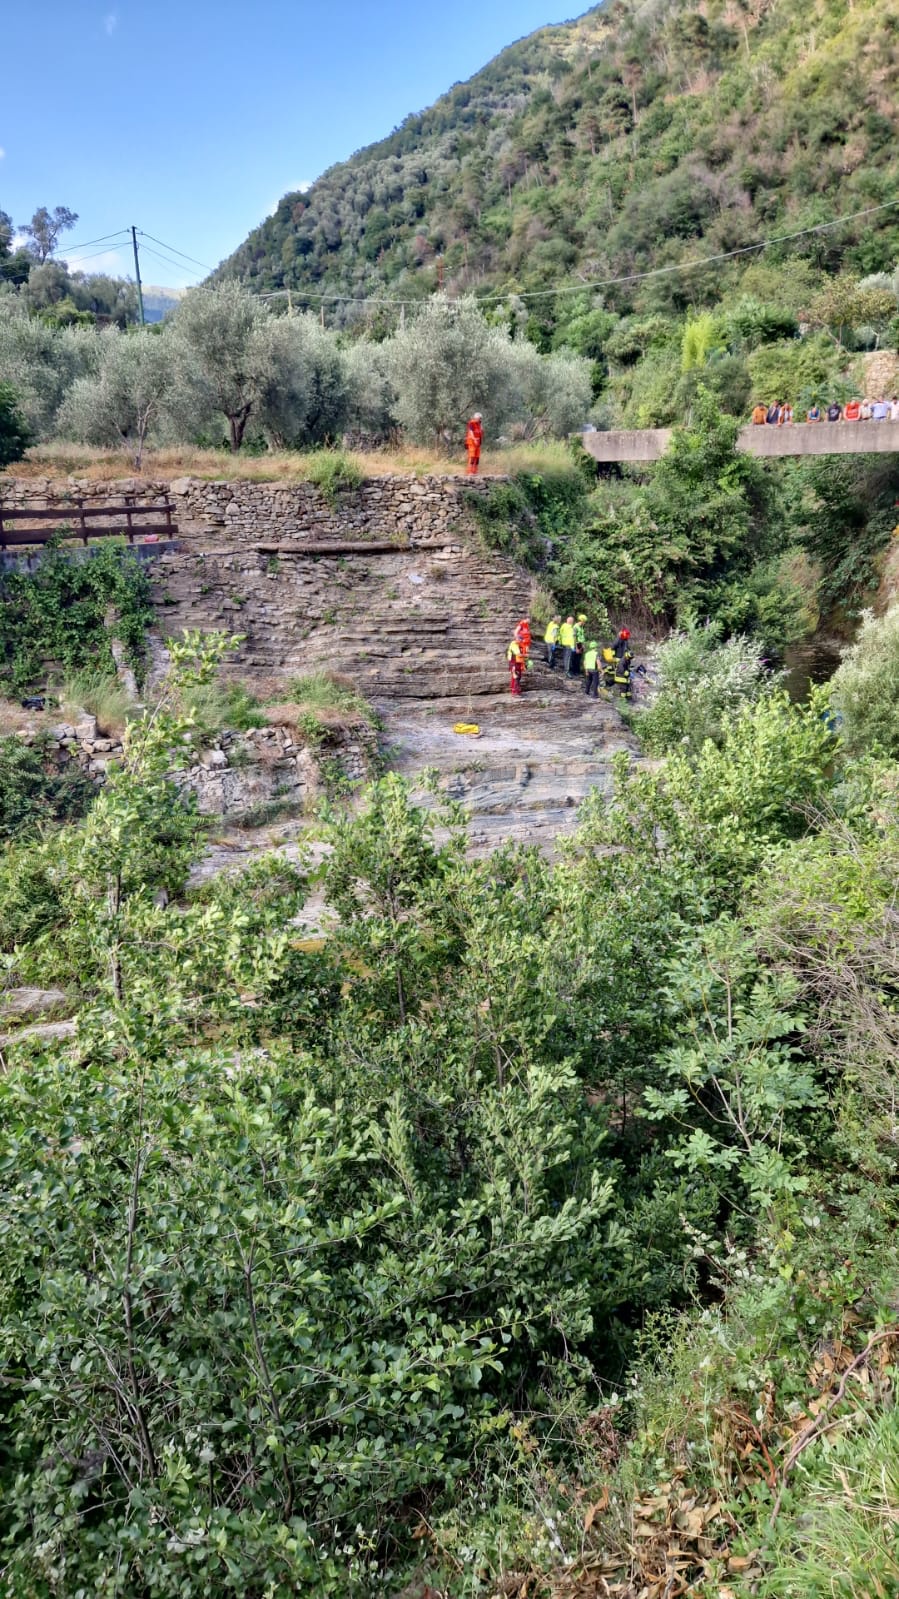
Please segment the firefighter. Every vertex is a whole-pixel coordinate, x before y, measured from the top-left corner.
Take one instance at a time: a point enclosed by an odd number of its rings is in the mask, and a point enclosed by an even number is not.
[[[481,413],[475,413],[468,423],[466,435],[466,447],[468,458],[467,475],[474,475],[478,474],[483,433]]]
[[[517,695],[522,695],[522,680],[525,668],[525,654],[522,646],[517,638],[513,638],[509,645],[506,653],[510,671],[510,694]]]
[[[574,626],[575,648],[571,663],[571,670],[569,675],[574,676],[580,675],[585,647],[585,624],[587,619],[584,614],[580,612]]]
[[[622,628],[619,633],[614,645],[612,646],[613,652],[617,662],[622,662],[626,656],[632,660],[632,653],[630,645],[630,631],[626,628]]]
[[[524,617],[517,625],[515,632],[515,638],[522,646],[525,658],[529,656],[532,639],[530,628],[529,619]]]
[[[593,640],[586,645],[583,661],[585,680],[584,694],[597,699],[600,673],[599,666],[599,649],[597,641]]]
[[[575,649],[575,640],[574,617],[569,615],[561,626],[559,632],[559,643],[563,651],[563,669],[567,677],[573,675],[570,669]]]
[[[545,631],[544,640],[546,651],[546,660],[550,669],[554,670],[556,653],[559,643],[561,621],[559,617],[555,615],[549,623]]]

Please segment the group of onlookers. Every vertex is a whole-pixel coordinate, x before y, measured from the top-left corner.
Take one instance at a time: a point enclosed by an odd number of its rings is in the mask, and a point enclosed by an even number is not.
[[[835,401],[823,408],[815,401],[807,408],[804,420],[809,423],[830,422],[888,421],[899,422],[899,397],[894,396],[889,400],[883,397],[875,399],[852,399],[841,405]],[[752,409],[751,420],[754,425],[777,425],[792,424],[796,419],[792,405],[778,400],[766,407],[761,401]]]

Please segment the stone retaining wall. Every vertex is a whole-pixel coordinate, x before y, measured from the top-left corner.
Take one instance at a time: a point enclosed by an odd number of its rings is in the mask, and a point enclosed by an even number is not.
[[[170,482],[132,477],[103,483],[71,477],[63,483],[50,479],[0,479],[0,502],[14,508],[59,503],[62,518],[67,504],[82,498],[87,506],[119,505],[126,495],[137,505],[150,505],[166,494],[172,499],[180,536],[187,545],[206,547],[212,542],[244,545],[275,536],[286,539],[395,539],[398,545],[431,546],[457,534],[465,513],[461,491],[484,492],[490,480],[440,476],[418,478],[396,475],[364,480],[358,488],[339,489],[332,504],[315,485],[305,483],[205,480],[185,476]]]
[[[126,493],[147,504],[164,491],[172,494],[181,548],[160,553],[151,567],[161,635],[178,636],[184,628],[222,629],[245,640],[226,670],[257,684],[322,668],[348,673],[365,695],[377,701],[496,692],[505,683],[505,650],[518,618],[529,613],[534,580],[502,554],[485,550],[473,524],[465,494],[488,492],[492,479],[391,477],[368,479],[356,489],[339,490],[333,505],[311,484],[177,480],[170,483],[132,478],[99,485],[71,477],[64,491],[93,505],[120,503]],[[9,504],[65,502],[59,482],[10,479],[0,493]]]
[[[351,783],[365,780],[372,771],[376,748],[375,732],[365,727],[326,731],[321,747],[314,747],[290,726],[254,728],[243,733],[223,729],[203,749],[191,752],[189,764],[172,774],[178,788],[196,793],[199,813],[235,820],[262,806],[278,802],[293,810],[304,810],[325,792],[334,772]],[[122,741],[98,734],[95,717],[84,715],[76,721],[49,730],[50,755],[61,767],[74,760],[97,784],[104,782],[110,765],[123,757]],[[45,736],[33,729],[17,734],[27,744]]]

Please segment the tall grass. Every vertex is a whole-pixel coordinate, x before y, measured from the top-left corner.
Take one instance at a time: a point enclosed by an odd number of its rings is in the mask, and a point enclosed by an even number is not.
[[[120,735],[135,707],[131,698],[115,675],[97,670],[86,669],[66,679],[59,696],[63,714],[71,717],[80,709],[96,718],[98,730],[105,736]]]
[[[276,725],[301,725],[314,723],[324,730],[334,730],[364,724],[375,729],[379,724],[377,713],[355,689],[350,680],[320,669],[286,681],[276,701],[271,701],[266,710],[267,721]]]
[[[333,482],[336,460],[347,484],[357,473],[356,481],[396,474],[411,476],[464,476],[466,466],[463,450],[449,456],[421,446],[404,445],[368,451],[273,451],[261,456],[224,453],[190,446],[163,447],[145,450],[142,477],[153,480],[170,480],[185,475],[207,480],[319,482],[324,478]],[[60,481],[72,476],[101,483],[135,475],[128,450],[102,449],[62,442],[37,445],[8,474],[16,479],[43,478]],[[571,467],[571,455],[565,441],[524,442],[483,452],[481,470],[484,475],[549,472]]]

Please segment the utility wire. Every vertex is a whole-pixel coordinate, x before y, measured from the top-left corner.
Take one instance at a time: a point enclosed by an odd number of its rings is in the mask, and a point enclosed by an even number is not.
[[[139,230],[140,236],[151,240],[162,248],[177,256],[182,256],[185,260],[210,272],[215,270],[215,268],[186,254],[175,247],[171,246],[149,234],[144,232],[144,230]]]
[[[105,249],[91,252],[74,259],[68,254],[63,258],[68,266],[74,266],[77,268],[85,262],[107,254],[111,253],[109,249]],[[128,242],[123,240],[121,246],[112,248],[126,248]]]
[[[551,289],[528,291],[510,291],[473,297],[481,304],[495,303],[515,298],[525,301],[568,294],[588,294],[597,289],[695,270],[741,256],[759,252],[778,244],[821,233],[859,219],[899,206],[899,198],[835,218],[830,221],[765,239],[753,244],[692,261],[676,263],[636,273],[593,279],[577,284],[559,285]],[[312,290],[285,289],[261,292],[257,297],[267,299],[291,295],[297,299],[314,299],[318,302],[340,302],[348,304],[392,305],[409,307],[423,304],[423,296],[411,301],[375,296],[356,297],[348,294],[327,294]]]
[[[121,234],[126,234],[130,231],[126,228],[123,228],[112,234],[88,241],[84,241],[73,245],[68,246],[68,249],[74,251],[87,248],[92,245],[105,242],[108,240],[116,238]]]
[[[184,271],[184,263],[178,261],[173,258],[163,254],[159,251],[152,248],[144,242],[141,247],[143,253],[149,255],[182,272]]]

